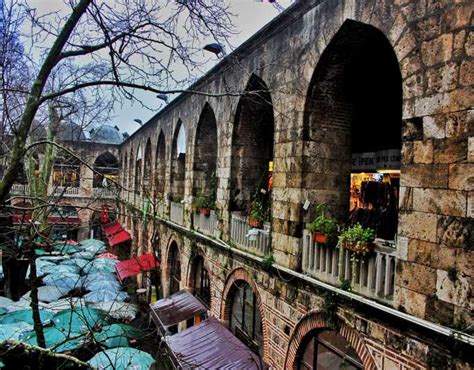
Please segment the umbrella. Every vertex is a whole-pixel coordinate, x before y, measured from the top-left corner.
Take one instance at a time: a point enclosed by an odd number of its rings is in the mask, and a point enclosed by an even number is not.
[[[138,306],[134,304],[123,302],[111,301],[109,302],[102,302],[96,303],[92,305],[93,307],[101,310],[107,313],[107,315],[113,318],[121,320],[127,320],[132,321],[136,317],[139,312]]]
[[[54,246],[54,249],[64,254],[73,254],[79,252],[80,250],[76,247],[72,245],[68,244],[58,244]]]
[[[96,341],[105,346],[109,348],[120,347],[129,347],[129,339],[142,337],[143,333],[139,330],[132,326],[123,324],[113,324],[111,325],[104,326],[100,332],[94,332],[93,334]]]
[[[85,307],[76,308],[62,311],[54,315],[52,319],[53,322],[56,327],[62,330],[70,330],[76,332],[80,332],[87,331],[95,326],[100,323],[107,323],[105,315],[102,311],[93,308]]]
[[[105,245],[88,245],[90,246],[81,247],[82,251],[87,252],[93,253],[95,255],[101,254],[105,252],[106,252],[107,249]]]
[[[43,260],[41,258],[37,258],[39,259],[36,259],[36,266],[37,276],[40,277],[45,275],[48,273],[44,270],[47,269],[48,267],[55,266],[57,265],[55,263],[51,261]],[[29,276],[29,271],[28,274]]]
[[[118,347],[103,351],[98,353],[91,359],[87,362],[92,366],[104,370],[108,369],[111,370],[123,370],[132,368],[135,370],[149,369],[155,361],[151,355],[145,352],[133,348],[123,347]]]
[[[0,315],[2,315],[8,312],[9,312],[6,308],[2,307],[0,307]]]
[[[13,340],[19,340],[21,334],[33,330],[33,325],[23,322],[14,322],[16,323],[4,324],[0,324],[0,342],[2,342],[10,339]]]
[[[0,317],[0,324],[8,324],[13,323],[24,322],[33,325],[32,310],[30,309],[22,309],[24,310],[19,310],[12,312],[10,312]],[[41,320],[43,324],[47,324],[52,319],[53,315],[52,313],[44,310],[39,310]]]
[[[14,303],[14,301],[6,297],[0,296],[0,307],[3,308],[8,308],[8,307],[13,305]]]
[[[71,257],[63,255],[58,255],[56,256],[43,256],[36,259],[37,263],[39,262],[37,261],[42,261],[54,263],[56,264]]]
[[[112,281],[117,281],[117,278],[115,274],[110,273],[92,272],[94,273],[90,273],[82,278],[83,284],[83,285],[87,285],[89,283],[96,281],[103,281],[107,280]]]
[[[118,258],[119,257],[114,254],[110,253],[102,253],[97,256],[97,258],[105,258],[117,260]]]
[[[95,254],[91,252],[87,251],[82,251],[77,253],[76,253],[71,256],[74,258],[80,258],[84,259],[91,260],[95,257]]]
[[[84,344],[86,339],[84,334],[70,331],[66,331],[61,330],[56,327],[48,327],[43,329],[47,348],[52,348],[54,352],[64,352],[73,350],[79,348]],[[34,331],[32,332],[26,333],[21,336],[21,341],[31,345],[38,345],[36,333]]]
[[[44,302],[50,302],[58,300],[59,298],[68,293],[68,291],[63,289],[61,289],[55,286],[51,286],[47,285],[48,286],[44,286],[38,287],[38,300]],[[31,290],[24,295],[23,294],[22,299],[30,299]]]
[[[48,274],[53,274],[53,273],[57,274],[72,273],[78,273],[79,271],[79,267],[74,265],[66,264],[62,264],[62,263],[58,265],[54,265],[43,267],[42,271]]]
[[[65,273],[61,274],[51,274],[42,279],[45,284],[55,286],[62,289],[66,289],[69,291],[78,288],[82,287],[82,280],[79,274],[69,273]]]
[[[89,293],[84,296],[86,302],[95,303],[101,302],[118,301],[123,301],[129,298],[128,294],[125,292],[120,291],[100,290],[96,290]]]
[[[92,272],[96,271],[99,272],[114,273],[115,271],[115,266],[118,261],[116,260],[104,258],[97,258],[89,265],[85,267],[84,271],[88,272]]]
[[[8,312],[12,312],[26,309],[30,309],[31,303],[31,299],[26,299],[22,298],[18,301],[12,301],[11,305],[4,307],[6,308]],[[39,305],[41,306],[44,304],[41,302],[39,302]]]
[[[87,282],[84,286],[87,290],[92,291],[103,290],[118,291],[122,290],[122,286],[121,285],[118,281],[114,280],[95,280],[91,282]]]
[[[86,266],[92,262],[88,260],[81,258],[71,258],[73,259],[66,260],[61,263],[61,265],[69,265],[76,266],[80,269],[82,269]]]
[[[85,300],[81,298],[73,297],[74,298],[68,297],[70,298],[65,298],[49,303],[43,308],[54,313],[57,313],[64,310],[79,309],[82,307],[86,306]]]
[[[78,246],[79,244],[78,242],[74,240],[69,239],[65,241],[67,242],[66,243],[71,245],[74,246]]]
[[[105,244],[103,241],[95,239],[87,239],[80,242],[80,247],[95,246],[105,246]]]

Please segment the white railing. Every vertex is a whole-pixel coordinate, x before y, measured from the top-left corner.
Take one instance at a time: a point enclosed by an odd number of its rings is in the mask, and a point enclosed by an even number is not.
[[[165,216],[166,212],[166,205],[164,201],[162,200],[161,202],[160,200],[156,206],[156,212],[158,216],[163,217]]]
[[[184,221],[184,205],[180,203],[172,202],[170,202],[170,220],[178,224],[183,225]]]
[[[334,285],[338,285],[343,281],[349,281],[351,286],[352,291],[369,297],[383,300],[389,302],[393,299],[396,253],[394,248],[376,246],[375,251],[369,254],[355,258],[354,252],[314,242],[310,231],[305,230],[303,234],[303,244],[302,267],[303,272],[308,274],[320,280]]]
[[[218,237],[217,221],[217,217],[215,211],[211,209],[209,216],[203,214],[198,212],[193,212],[193,224],[195,229],[206,234],[211,236]]]
[[[118,191],[117,189],[101,188],[93,188],[93,195],[98,198],[116,198],[118,195]]]
[[[268,227],[264,229],[256,229],[249,226],[247,217],[236,214],[231,214],[231,240],[235,243],[238,248],[252,252],[261,255],[266,256],[270,254],[270,245],[271,241],[270,236],[270,231]]]
[[[54,195],[67,196],[79,196],[81,192],[80,189],[81,191],[80,187],[69,187],[55,186],[57,187],[53,187],[53,193]]]
[[[10,193],[13,195],[23,195],[27,194],[28,190],[28,185],[26,184],[13,184],[11,188]]]

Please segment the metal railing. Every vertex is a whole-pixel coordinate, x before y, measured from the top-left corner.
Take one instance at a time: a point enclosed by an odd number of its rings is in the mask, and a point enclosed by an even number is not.
[[[117,189],[103,188],[93,188],[93,195],[98,198],[115,198],[117,197],[119,192]]]
[[[376,246],[374,253],[369,253],[364,256],[356,256],[355,253],[345,249],[318,243],[313,241],[311,232],[305,230],[303,234],[303,244],[302,267],[303,272],[320,280],[334,285],[338,285],[343,281],[349,281],[353,292],[359,293],[365,296],[391,302],[393,298],[396,252],[394,248]]]
[[[184,223],[184,205],[181,203],[174,202],[170,202],[170,220],[178,224],[183,225]]]
[[[71,187],[55,186],[57,187],[53,187],[52,192],[54,195],[65,196],[80,196],[82,192],[80,187]]]
[[[203,233],[214,237],[218,237],[217,218],[215,210],[211,210],[209,215],[207,216],[201,213],[197,212],[193,212],[193,221],[194,229],[199,231]]]
[[[249,226],[247,217],[234,213],[231,216],[231,239],[236,245],[240,249],[246,250],[259,255],[266,256],[270,254],[271,233],[268,227],[261,229],[253,228]]]

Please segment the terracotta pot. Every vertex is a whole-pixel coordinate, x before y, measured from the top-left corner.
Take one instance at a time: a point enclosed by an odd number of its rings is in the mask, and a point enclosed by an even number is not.
[[[255,219],[250,216],[249,219],[249,226],[250,226],[254,228],[262,228],[262,222],[259,220]]]
[[[316,243],[322,244],[326,244],[327,242],[327,235],[319,232],[314,232],[313,235],[313,241]]]
[[[211,216],[210,215],[210,211],[211,212],[210,208],[201,208],[201,214],[207,217]]]
[[[365,242],[361,243],[353,242],[345,242],[343,246],[345,250],[346,249],[356,253],[371,253],[373,252],[375,248],[375,244],[372,242]]]

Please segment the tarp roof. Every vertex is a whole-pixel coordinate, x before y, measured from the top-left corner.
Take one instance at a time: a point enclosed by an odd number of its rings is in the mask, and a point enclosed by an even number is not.
[[[159,266],[153,254],[143,254],[143,255],[127,260],[119,262],[115,265],[116,272],[118,277],[120,281],[123,281],[125,278],[135,276],[142,272],[151,270]]]
[[[227,368],[228,369],[263,369],[267,368],[263,361],[258,355],[253,352],[247,347],[215,318],[209,318],[201,323],[174,335],[166,337],[165,340],[176,361],[184,368],[217,369]]]
[[[163,330],[180,322],[194,317],[194,316],[202,314],[207,312],[207,308],[194,296],[190,292],[183,290],[150,304],[152,318],[156,325],[157,325]]]

